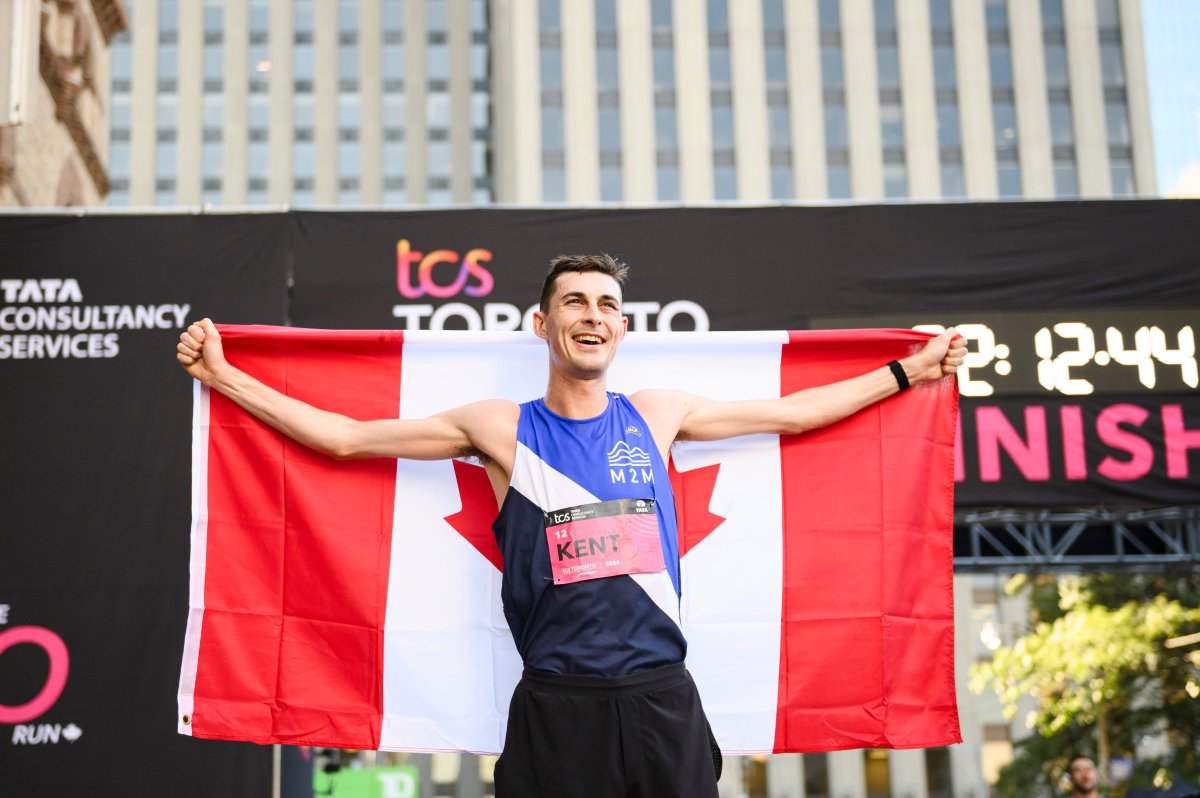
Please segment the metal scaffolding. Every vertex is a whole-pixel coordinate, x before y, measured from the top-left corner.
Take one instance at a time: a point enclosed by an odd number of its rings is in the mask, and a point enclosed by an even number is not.
[[[958,572],[1121,570],[1163,570],[1200,568],[1200,507],[1175,507],[1144,509],[1119,509],[1091,507],[1074,509],[1002,508],[956,511],[954,539],[954,568]]]

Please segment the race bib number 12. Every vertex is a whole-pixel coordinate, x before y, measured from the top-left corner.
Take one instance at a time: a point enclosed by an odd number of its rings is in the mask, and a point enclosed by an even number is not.
[[[554,584],[566,584],[584,580],[627,574],[656,572],[665,570],[654,499],[619,499],[571,507],[544,513],[547,541]]]

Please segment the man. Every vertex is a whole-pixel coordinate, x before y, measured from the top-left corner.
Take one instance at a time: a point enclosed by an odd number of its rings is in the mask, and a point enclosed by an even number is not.
[[[754,433],[795,434],[833,423],[910,385],[955,373],[967,350],[952,331],[931,340],[919,353],[855,378],[772,400],[720,402],[676,391],[643,390],[628,397],[606,391],[606,373],[628,326],[620,307],[627,268],[606,255],[556,257],[545,280],[533,330],[548,343],[549,379],[545,397],[522,405],[495,399],[458,407],[425,419],[356,420],[317,409],[273,391],[225,362],[218,333],[207,318],[182,334],[177,357],[188,373],[231,399],[263,421],[307,446],[338,458],[379,457],[434,459],[474,456],[483,462],[501,508],[493,528],[505,563],[502,591],[505,614],[526,670],[511,702],[504,752],[496,767],[497,798],[536,796],[717,796],[718,758],[696,689],[683,665],[687,647],[679,625],[678,543],[673,499],[665,463],[676,440],[713,440]],[[616,458],[652,476],[633,485],[612,480],[609,465]]]
[[[1075,755],[1068,761],[1067,772],[1072,798],[1099,798],[1097,769],[1092,759],[1084,755]]]

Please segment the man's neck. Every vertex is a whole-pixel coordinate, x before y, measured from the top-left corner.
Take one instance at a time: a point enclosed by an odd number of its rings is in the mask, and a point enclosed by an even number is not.
[[[1077,790],[1072,790],[1072,798],[1099,798],[1098,787],[1086,792],[1082,792]]]
[[[603,413],[609,404],[605,379],[585,380],[557,379],[552,375],[548,385],[544,400],[547,407],[555,413],[566,418],[579,419],[593,418]]]

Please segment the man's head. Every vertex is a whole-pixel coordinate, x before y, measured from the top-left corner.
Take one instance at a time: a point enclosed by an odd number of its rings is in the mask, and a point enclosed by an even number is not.
[[[1067,774],[1072,792],[1076,794],[1085,795],[1091,794],[1096,790],[1098,782],[1098,774],[1094,763],[1091,758],[1085,755],[1074,755],[1067,763]]]
[[[622,288],[627,270],[625,266],[607,255],[586,256],[559,256],[553,260],[545,282],[539,311],[534,314],[534,332],[548,342],[552,375],[584,379],[603,378],[627,327],[627,321],[621,312]]]
[[[627,280],[628,267],[607,254],[598,255],[559,255],[551,260],[549,270],[543,284],[540,300],[540,309],[542,313],[548,312],[550,303],[554,293],[556,283],[560,275],[569,272],[583,273],[588,272],[597,272],[611,276],[622,290]]]

